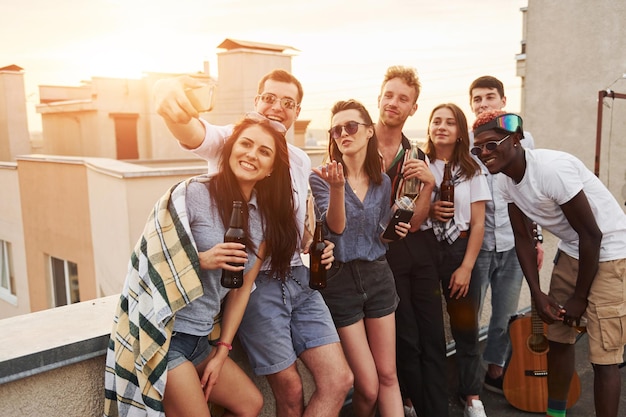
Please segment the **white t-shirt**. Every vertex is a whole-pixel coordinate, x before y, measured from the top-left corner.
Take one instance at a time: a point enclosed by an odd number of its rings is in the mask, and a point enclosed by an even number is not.
[[[603,234],[600,252],[600,261],[608,261],[626,257],[626,215],[613,196],[597,177],[578,159],[567,153],[545,149],[533,150],[525,149],[526,169],[523,179],[518,185],[508,176],[499,176],[497,186],[501,188],[503,199],[508,203],[513,203],[528,217],[561,239],[558,247],[572,257],[579,260],[579,238],[577,232],[571,227],[560,206],[568,202],[582,190],[586,195],[597,224]]]
[[[464,177],[457,185],[455,182],[454,193],[454,218],[455,224],[461,232],[470,229],[471,213],[471,203],[491,200],[491,193],[486,178],[480,171],[469,180]],[[430,168],[435,178],[435,182],[438,186],[442,181],[445,164],[443,160],[438,159],[430,162]],[[453,178],[458,171],[458,167],[454,167],[452,172]],[[433,191],[433,200],[437,194]]]
[[[311,169],[311,161],[307,154],[301,149],[293,145],[288,143],[290,170],[294,202],[296,213],[296,220],[298,227],[300,239],[303,236],[306,211],[306,202],[308,191],[308,180]],[[195,149],[189,150],[207,161],[209,174],[217,172],[219,167],[219,163],[224,143],[230,136],[233,130],[233,125],[221,126],[212,125],[202,119],[198,119],[204,124],[206,133],[203,143]],[[291,262],[292,266],[303,265],[299,249],[294,247],[294,253]],[[262,269],[268,269],[269,263],[267,258]]]

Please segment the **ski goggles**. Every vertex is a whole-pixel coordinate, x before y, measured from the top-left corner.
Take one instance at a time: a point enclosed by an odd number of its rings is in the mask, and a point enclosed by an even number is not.
[[[475,136],[484,131],[495,129],[497,129],[512,133],[518,132],[523,133],[522,121],[521,117],[515,114],[510,113],[506,113],[498,116],[492,120],[484,124],[477,127],[474,131]]]

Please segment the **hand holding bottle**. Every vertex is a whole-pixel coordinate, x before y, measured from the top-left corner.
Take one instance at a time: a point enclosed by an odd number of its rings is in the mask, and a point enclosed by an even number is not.
[[[430,213],[430,217],[438,221],[442,222],[446,222],[454,217],[454,203],[440,200],[435,200],[431,205]]]
[[[416,164],[419,160],[419,149],[417,141],[411,140],[411,147],[404,162],[402,174],[404,181],[402,194],[413,200],[418,197],[421,187],[421,182],[419,178],[416,174]]]
[[[245,250],[245,245],[238,243],[219,243],[208,250],[198,253],[200,265],[200,268],[204,270],[219,269],[226,269],[234,271],[243,270],[244,266],[234,266],[230,264],[247,264],[248,256]]]

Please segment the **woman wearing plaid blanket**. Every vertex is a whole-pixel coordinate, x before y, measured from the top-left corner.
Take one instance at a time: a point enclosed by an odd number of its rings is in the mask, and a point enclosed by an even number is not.
[[[478,165],[469,154],[469,136],[466,117],[457,105],[449,103],[436,106],[429,117],[428,140],[425,151],[431,162],[430,166],[437,184],[441,184],[445,163],[451,163],[454,185],[454,203],[450,202],[440,201],[438,187],[433,193],[433,202],[431,206],[431,218],[433,230],[440,244],[439,250],[438,271],[447,304],[451,330],[456,344],[456,355],[459,377],[459,393],[461,401],[466,403],[465,417],[485,416],[479,396],[482,385],[478,332],[478,308],[480,304],[480,284],[473,276],[472,271],[481,246],[484,233],[485,201],[491,199],[487,182]]]
[[[107,359],[105,416],[211,416],[206,401],[222,406],[231,416],[258,416],[264,399],[256,386],[228,355],[252,290],[255,279],[265,257],[271,255],[270,269],[277,274],[285,274],[289,269],[292,252],[298,240],[291,186],[288,151],[284,136],[286,130],[281,124],[257,114],[249,114],[234,127],[232,135],[225,143],[219,172],[213,176],[196,177],[174,186],[158,203],[135,250],[118,310]],[[243,202],[246,244],[222,242],[235,199]],[[244,285],[237,289],[223,288],[220,283],[221,269],[244,270]],[[220,340],[212,348],[208,339],[220,309],[222,313]]]

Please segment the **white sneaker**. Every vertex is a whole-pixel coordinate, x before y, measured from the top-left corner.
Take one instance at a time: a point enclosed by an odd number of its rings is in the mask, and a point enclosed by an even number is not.
[[[474,399],[471,401],[471,405],[466,405],[464,412],[464,417],[487,417],[482,401]]]
[[[404,406],[404,416],[407,417],[418,417],[414,408],[415,407],[412,407]]]

